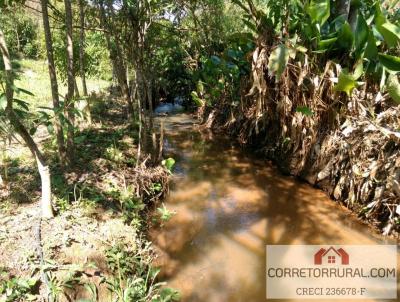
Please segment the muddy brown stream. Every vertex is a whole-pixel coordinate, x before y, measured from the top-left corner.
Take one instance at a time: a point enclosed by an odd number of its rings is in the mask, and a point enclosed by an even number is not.
[[[196,122],[187,114],[177,114],[160,118],[165,128],[165,155],[176,160],[171,190],[165,203],[168,209],[177,213],[161,229],[153,230],[152,235],[161,251],[160,262],[163,266],[164,278],[168,285],[181,291],[182,301],[221,302],[225,301],[236,302],[242,301],[249,302],[266,301],[265,284],[266,244],[374,244],[379,243],[394,244],[396,243],[377,234],[370,228],[358,221],[353,214],[327,197],[323,192],[293,178],[281,174],[271,163],[243,150],[227,137],[208,134],[196,130]]]

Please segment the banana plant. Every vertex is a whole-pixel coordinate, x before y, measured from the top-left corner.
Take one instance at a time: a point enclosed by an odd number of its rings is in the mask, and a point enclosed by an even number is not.
[[[199,107],[206,106],[211,106],[223,98],[231,101],[231,106],[236,106],[238,100],[240,81],[242,75],[247,74],[250,70],[250,66],[246,56],[254,47],[251,36],[243,35],[231,37],[231,45],[223,51],[217,55],[212,55],[209,57],[204,56],[201,60],[201,68],[194,74],[197,81],[196,90],[191,92],[192,101]]]
[[[400,103],[398,83],[398,77],[400,70],[400,37],[399,14],[388,13],[381,5],[380,1],[365,0],[343,1],[321,0],[310,0],[305,2],[290,0],[267,1],[268,7],[263,10],[251,10],[252,4],[246,5],[242,2],[253,3],[249,0],[245,1],[234,0],[235,3],[240,2],[242,8],[249,13],[253,12],[255,23],[260,29],[260,23],[271,26],[275,35],[282,42],[273,47],[269,56],[268,71],[278,82],[290,59],[295,59],[298,51],[307,52],[316,60],[330,60],[340,63],[342,71],[338,76],[338,81],[335,87],[336,91],[345,93],[350,96],[353,90],[361,84],[360,78],[364,77],[378,82],[382,92],[387,92],[394,101]],[[273,8],[277,3],[290,8],[290,15],[283,10],[278,11]],[[349,4],[351,8],[338,7],[342,5]],[[285,22],[290,24],[285,28]],[[276,20],[280,20],[278,26]]]

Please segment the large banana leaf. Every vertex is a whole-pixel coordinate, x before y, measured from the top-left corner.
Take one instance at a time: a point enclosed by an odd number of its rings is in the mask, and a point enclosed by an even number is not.
[[[358,86],[356,79],[354,75],[349,73],[345,70],[343,70],[340,74],[338,79],[338,83],[334,86],[334,90],[337,91],[341,91],[345,92],[348,96],[350,96],[354,88]]]
[[[385,67],[388,71],[398,73],[396,72],[400,72],[400,57],[393,56],[381,53],[378,54],[378,55],[380,63]]]
[[[342,27],[339,33],[337,43],[338,47],[347,51],[351,51],[353,47],[354,43],[354,35],[349,23],[345,22]]]
[[[269,57],[268,68],[268,69],[271,74],[276,76],[276,80],[279,80],[281,76],[285,69],[289,59],[290,54],[290,50],[286,45],[282,44],[279,44],[271,53]]]
[[[385,41],[389,47],[395,47],[399,44],[400,40],[400,27],[396,25],[389,22],[386,22],[376,27],[378,30],[382,35],[383,36]]]
[[[330,0],[311,0],[307,8],[307,11],[311,18],[312,22],[320,25],[321,26],[326,22],[330,15]]]
[[[360,12],[357,18],[356,28],[355,37],[355,46],[357,54],[360,55],[363,50],[366,46],[368,41],[369,33],[369,29],[368,25],[363,16]]]
[[[387,84],[387,90],[392,99],[396,102],[400,104],[400,84],[396,75],[392,75],[388,77]]]
[[[376,45],[376,40],[372,31],[369,31],[368,40],[368,42],[363,56],[371,61],[375,59],[377,59],[376,58],[378,54],[378,49]]]

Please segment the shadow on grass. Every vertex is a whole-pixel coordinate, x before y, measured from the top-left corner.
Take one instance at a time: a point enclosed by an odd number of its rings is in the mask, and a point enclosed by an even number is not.
[[[74,139],[75,143],[74,166],[66,173],[62,173],[59,169],[55,168],[52,175],[54,192],[60,209],[66,208],[72,202],[78,202],[86,206],[93,208],[100,206],[105,210],[120,211],[120,206],[118,188],[107,188],[107,182],[112,183],[124,171],[134,167],[136,162],[135,159],[137,132],[132,127],[121,111],[122,105],[113,101],[104,101],[98,96],[92,96],[91,105],[93,124],[92,126],[76,131]]]
[[[54,138],[49,138],[44,141],[41,147],[51,167],[52,189],[57,212],[67,210],[73,203],[88,209],[93,215],[97,212],[101,215],[101,211],[123,212],[121,199],[126,192],[130,184],[140,186],[139,190],[129,193],[135,203],[152,199],[155,192],[151,191],[153,183],[164,183],[164,180],[158,180],[166,175],[157,175],[157,171],[144,169],[139,171],[135,168],[138,136],[138,126],[127,119],[124,111],[125,105],[123,101],[102,95],[93,95],[89,97],[93,124],[83,127],[84,122],[77,119],[74,140],[75,144],[73,165],[66,171],[62,171],[58,160],[56,144]],[[40,179],[33,162],[26,167],[21,167],[17,161],[14,168],[20,171],[12,180],[14,184],[11,191],[18,185],[26,190],[25,197],[17,196],[18,192],[12,192],[18,200],[27,203],[38,201],[40,197]],[[136,199],[136,195],[141,197]]]

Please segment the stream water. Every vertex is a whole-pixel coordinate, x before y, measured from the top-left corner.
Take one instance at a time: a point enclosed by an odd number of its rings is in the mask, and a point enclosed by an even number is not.
[[[152,231],[152,237],[158,247],[162,250],[161,263],[168,285],[178,289],[182,295],[182,301],[221,302],[251,302],[266,301],[265,284],[266,244],[358,244],[395,243],[376,234],[368,227],[357,220],[348,210],[329,199],[323,192],[314,188],[291,177],[284,176],[270,163],[243,150],[227,137],[197,131],[195,121],[188,115],[180,113],[156,118],[164,124],[165,132],[165,155],[176,160],[171,191],[165,203],[168,209],[177,213],[162,228]]]

